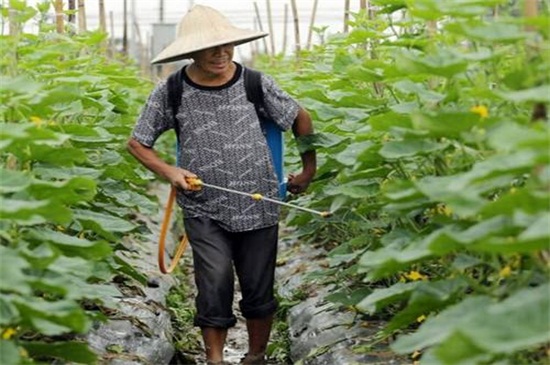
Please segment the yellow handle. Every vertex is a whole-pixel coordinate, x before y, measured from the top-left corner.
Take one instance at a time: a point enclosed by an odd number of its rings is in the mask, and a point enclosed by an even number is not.
[[[176,196],[176,188],[172,186],[166,206],[162,224],[160,234],[159,240],[158,255],[158,263],[160,271],[164,274],[171,273],[176,267],[188,244],[188,240],[187,235],[184,234],[178,246],[171,262],[168,268],[165,267],[164,256],[165,252],[165,244],[166,236],[171,218],[172,211],[174,203]]]

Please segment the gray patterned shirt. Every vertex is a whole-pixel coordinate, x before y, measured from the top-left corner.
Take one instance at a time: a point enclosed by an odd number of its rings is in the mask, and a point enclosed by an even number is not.
[[[195,84],[184,74],[182,102],[177,114],[180,130],[178,155],[181,167],[198,175],[203,182],[248,193],[259,193],[267,197],[278,198],[278,185],[269,150],[253,105],[246,97],[242,66],[237,64],[235,75],[225,86],[207,87]],[[257,229],[277,224],[279,217],[279,206],[265,201],[256,201],[249,197],[205,187],[199,192],[179,191],[177,201],[183,209],[185,218],[204,216],[218,221],[223,228],[235,232]],[[145,146],[152,147],[157,139],[163,132],[174,128],[173,114],[168,101],[166,82],[162,81],[153,90],[134,128],[133,137]],[[297,115],[300,106],[285,92],[279,88],[271,77],[262,73],[262,86],[264,93],[264,104],[270,116],[281,129],[288,131]]]

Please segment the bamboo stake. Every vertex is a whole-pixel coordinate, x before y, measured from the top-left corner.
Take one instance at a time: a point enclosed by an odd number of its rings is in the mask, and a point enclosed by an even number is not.
[[[360,0],[360,8],[361,10],[365,10],[367,7],[367,0]]]
[[[254,6],[256,15],[256,17],[260,31],[263,32],[263,26],[257,2],[254,2]],[[262,38],[264,46],[264,50],[266,54],[269,54],[269,52],[266,38],[264,37]]]
[[[285,4],[284,7],[284,19],[283,38],[282,51],[282,55],[285,55],[286,53],[287,42],[288,30],[288,4]]]
[[[128,55],[128,31],[127,33],[128,24],[127,17],[128,19],[127,8],[127,0],[123,0],[123,32],[122,49],[123,55],[126,56]]]
[[[293,15],[294,26],[295,36],[295,49],[296,55],[298,58],[301,49],[300,44],[300,39],[299,22],[299,18],[297,9],[296,0],[291,0],[292,11]]]
[[[275,34],[273,30],[273,24],[271,6],[271,0],[266,0],[267,11],[268,23],[269,31],[270,37],[269,35],[270,40],[271,50],[271,55],[275,55],[276,54],[275,47]]]
[[[525,0],[524,6],[524,10],[525,18],[532,18],[537,17],[538,13],[538,1],[536,0]],[[532,31],[535,29],[531,26],[527,26],[524,28],[528,31]]]
[[[345,0],[344,19],[344,24],[343,31],[344,33],[348,33],[349,31],[349,24],[350,6],[350,0]]]
[[[309,50],[311,47],[312,40],[313,28],[314,27],[317,10],[318,4],[318,0],[314,0],[313,8],[309,26],[307,42],[306,48]]]
[[[78,0],[78,25],[79,33],[81,33],[86,32],[87,28],[86,20],[85,1],[86,0]]]
[[[68,18],[68,22],[74,24],[76,19],[75,18],[75,0],[69,0],[68,3],[68,7],[69,13]]]
[[[547,104],[540,102],[536,102],[533,106],[531,117],[531,121],[536,121],[540,120],[545,121],[548,117]],[[538,0],[525,0],[524,7],[524,13],[526,20],[530,18],[534,18],[538,16]],[[532,58],[537,53],[541,51],[539,43],[536,39],[528,39],[528,53]],[[532,32],[536,31],[536,28],[530,25],[525,25],[525,31]],[[549,256],[549,252],[547,249],[545,252]]]
[[[104,0],[99,0],[99,23],[100,31],[104,33],[108,32],[107,31],[106,24],[106,16]]]
[[[111,32],[109,39],[109,47],[111,54],[113,58],[116,53],[115,36],[115,26],[114,15],[112,11],[110,11],[109,14],[109,24],[110,34]]]
[[[56,0],[54,4],[55,14],[56,23],[56,27],[57,33],[61,34],[64,33],[64,23],[63,4],[63,0]]]
[[[8,11],[9,25],[9,35],[15,37],[19,35],[19,28],[20,28],[19,24],[17,20],[18,11],[15,9],[10,8]]]

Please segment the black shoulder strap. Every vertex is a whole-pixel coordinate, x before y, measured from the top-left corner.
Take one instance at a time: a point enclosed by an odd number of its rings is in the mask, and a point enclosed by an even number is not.
[[[260,109],[263,108],[264,97],[261,80],[261,73],[255,70],[248,68],[244,68],[244,82],[247,98],[251,102],[255,105],[256,112],[260,117]]]
[[[180,105],[181,105],[181,98],[183,90],[183,67],[177,71],[173,73],[168,77],[167,82],[168,103],[174,117],[176,137],[179,139],[180,130],[179,125],[177,122],[176,115]]]

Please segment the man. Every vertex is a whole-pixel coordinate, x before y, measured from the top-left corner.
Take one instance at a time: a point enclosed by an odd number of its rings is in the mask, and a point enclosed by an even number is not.
[[[242,360],[242,364],[266,364],[265,353],[277,304],[274,294],[274,276],[277,250],[279,206],[265,201],[255,201],[249,197],[207,188],[198,189],[191,179],[198,178],[207,183],[250,193],[258,193],[275,199],[278,195],[278,184],[267,145],[254,106],[247,98],[243,81],[244,68],[232,60],[235,46],[268,35],[264,33],[235,28],[220,12],[208,7],[196,5],[185,16],[179,24],[177,39],[154,59],[153,63],[169,62],[182,59],[194,60],[184,68],[181,104],[174,118],[168,99],[166,82],[160,82],[149,97],[128,143],[128,149],[143,165],[178,188],[178,203],[184,211],[184,225],[192,247],[197,289],[195,325],[201,328],[208,364],[223,364],[223,349],[228,329],[237,323],[232,308],[234,289],[234,268],[238,278],[243,298],[239,303],[242,314],[246,319],[249,341],[248,353]],[[292,128],[295,138],[313,133],[310,115],[274,83],[272,78],[262,74],[265,109],[282,130]],[[158,157],[153,148],[155,141],[163,132],[175,128],[176,118],[179,130],[179,167],[172,166]],[[315,151],[310,151],[302,154],[303,169],[301,173],[289,176],[288,190],[293,193],[304,192],[314,176],[316,168]]]

